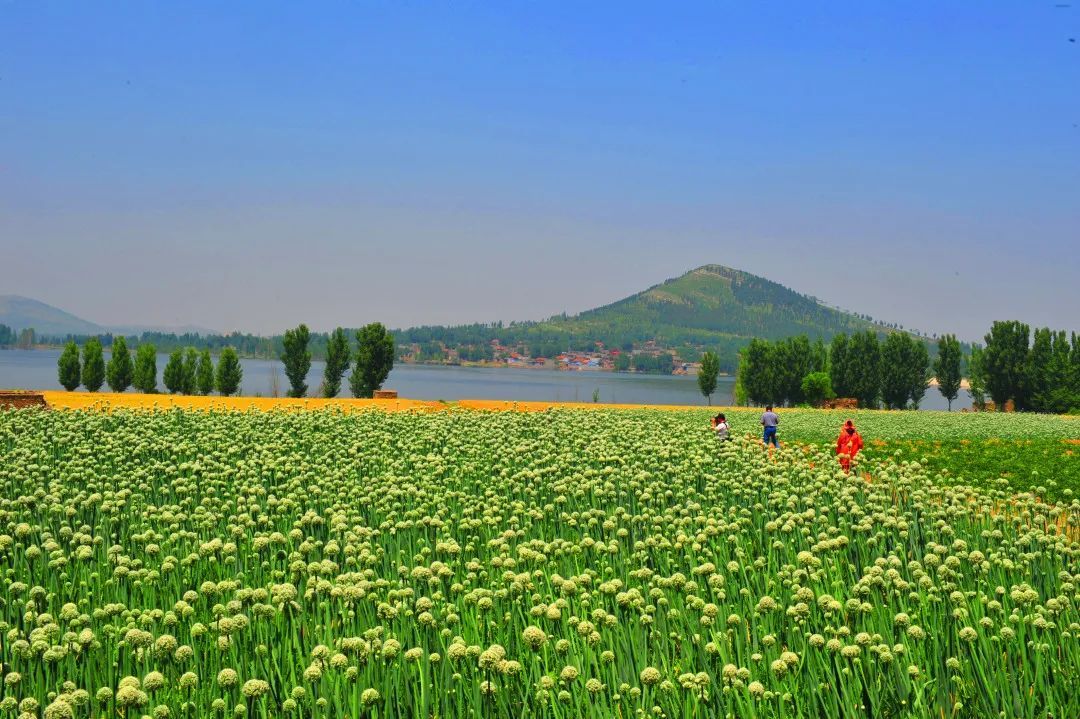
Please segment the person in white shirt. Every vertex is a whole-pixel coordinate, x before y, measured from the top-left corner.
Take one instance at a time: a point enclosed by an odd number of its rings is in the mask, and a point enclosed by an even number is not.
[[[731,439],[730,434],[730,428],[728,423],[724,414],[722,412],[712,419],[712,427],[718,439],[722,441],[728,441]]]

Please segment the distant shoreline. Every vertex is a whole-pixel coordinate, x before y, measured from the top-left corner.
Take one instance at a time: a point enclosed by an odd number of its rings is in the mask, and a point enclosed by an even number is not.
[[[491,361],[462,361],[457,363],[424,361],[406,361],[398,360],[395,365],[438,367],[455,367],[518,370],[543,370],[565,372],[599,373],[642,376],[676,376],[695,377],[695,374],[673,372],[669,374],[631,371],[623,371],[600,367],[576,367],[553,365],[538,366],[527,363],[511,363]],[[38,351],[63,350],[63,345],[38,344],[29,348],[9,347],[0,350]],[[281,361],[276,357],[238,353],[239,359],[273,362]],[[734,378],[733,374],[720,372],[719,378]],[[323,357],[312,357],[316,360],[325,361]],[[216,357],[221,353],[211,351],[212,355]],[[162,351],[158,354],[166,355],[170,353]]]
[[[457,363],[422,361],[397,361],[395,365],[402,365],[436,367],[455,367],[518,370],[543,370],[565,372],[599,373],[644,376],[675,376],[696,377],[696,374],[673,372],[669,374],[617,370],[599,367],[591,367],[547,366],[539,366],[526,363],[511,363],[491,361],[462,361]],[[0,350],[42,351],[63,349],[62,345],[37,344],[29,348],[7,347]],[[242,353],[238,355],[242,359],[262,361],[281,361],[277,358]],[[968,378],[961,378],[960,388],[966,391],[971,390]],[[938,388],[939,384],[936,378],[931,378],[928,383],[929,388]],[[723,379],[734,379],[734,374],[722,372],[718,376]],[[316,358],[323,362],[325,358]]]
[[[600,373],[648,376],[676,376],[695,377],[695,374],[675,372],[668,374],[632,371],[628,370],[623,371],[600,367],[572,367],[564,365],[547,365],[539,366],[526,363],[514,364],[504,362],[488,361],[464,361],[455,363],[443,362],[415,361],[401,361],[400,365],[466,367],[517,370],[541,370],[567,372]],[[732,374],[720,372],[719,376],[723,378],[734,378]]]

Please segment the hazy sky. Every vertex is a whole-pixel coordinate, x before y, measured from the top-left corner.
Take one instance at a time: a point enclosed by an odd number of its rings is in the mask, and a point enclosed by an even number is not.
[[[318,329],[380,320],[393,326],[537,318],[607,303],[705,262],[748,270],[847,308],[916,328],[979,337],[995,317],[1080,330],[1080,2],[1060,9],[1055,1],[961,2],[582,3],[512,2],[381,3],[57,2],[0,0],[0,292],[28,295],[105,324],[188,324],[271,333],[302,321]]]

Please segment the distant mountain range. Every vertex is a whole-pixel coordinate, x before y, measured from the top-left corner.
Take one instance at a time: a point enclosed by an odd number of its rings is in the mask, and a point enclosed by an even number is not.
[[[0,323],[17,330],[34,328],[36,336],[63,337],[70,335],[86,335],[109,334],[140,335],[146,331],[172,332],[178,334],[190,333],[213,334],[214,330],[196,326],[185,326],[175,327],[147,325],[108,326],[86,320],[56,307],[37,300],[16,295],[0,295]]]

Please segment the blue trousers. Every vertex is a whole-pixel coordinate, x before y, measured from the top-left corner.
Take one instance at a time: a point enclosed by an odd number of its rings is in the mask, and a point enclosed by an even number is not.
[[[768,426],[764,428],[763,442],[766,446],[771,443],[772,443],[774,447],[778,448],[779,446],[777,438],[777,428],[773,426]]]

